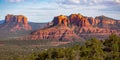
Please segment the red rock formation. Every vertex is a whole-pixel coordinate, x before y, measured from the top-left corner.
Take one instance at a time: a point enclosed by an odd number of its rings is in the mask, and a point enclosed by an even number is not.
[[[34,40],[39,39],[50,39],[65,40],[63,39],[68,40],[73,40],[73,38],[77,39],[78,38],[82,35],[83,36],[84,34],[84,36],[88,34],[91,34],[91,37],[95,36],[95,34],[99,37],[101,33],[101,36],[104,36],[104,34],[107,35],[111,33],[116,33],[119,31],[115,29],[120,27],[118,27],[119,25],[116,20],[106,17],[102,16],[94,18],[90,17],[87,17],[80,14],[73,14],[69,16],[69,17],[61,15],[60,16],[54,17],[53,21],[50,23],[47,24],[52,27],[47,28],[49,27],[43,28],[45,29],[38,30],[32,33],[31,36],[28,37]],[[108,28],[103,28],[103,26],[107,26],[109,25],[114,29]],[[114,28],[112,27],[114,27],[116,28]],[[62,26],[59,26],[60,25]]]
[[[13,17],[13,15],[9,15],[9,13],[6,17],[5,15],[5,20],[6,24],[8,22],[10,22],[10,21]]]
[[[87,27],[91,26],[89,22],[86,17],[83,16],[79,14],[73,14],[69,16],[70,22],[71,24],[76,25],[80,27]]]
[[[54,26],[57,25],[61,25],[68,26],[69,22],[68,18],[66,17],[68,16],[61,15],[60,16],[54,17],[53,21],[52,21]]]
[[[58,27],[53,27],[51,28],[50,28],[42,30],[38,30],[34,32],[33,32],[31,37],[33,40],[40,39],[50,39],[63,40],[67,40],[72,41],[74,39],[79,39],[79,37],[73,32],[74,31],[67,27],[62,27],[56,28]]]
[[[31,30],[32,29],[30,25],[28,24],[27,17],[26,17],[22,15],[12,15],[8,14],[5,18],[5,22],[6,28],[8,26],[12,26],[12,28],[10,30],[14,32],[18,30]]]
[[[8,22],[15,22],[19,23],[28,24],[27,17],[26,17],[22,15],[12,15],[8,14],[5,18],[5,22],[7,23]]]
[[[116,20],[105,16],[104,15],[100,16],[94,18],[100,21],[99,23],[101,26],[102,27],[106,28],[110,26],[108,25],[115,25],[116,24]]]
[[[100,22],[100,20],[95,19],[92,17],[88,17],[88,20],[92,26],[97,26]]]
[[[87,17],[80,14],[73,14],[69,16],[70,22],[72,25],[77,25],[78,27],[73,30],[78,30],[75,32],[80,33],[112,33],[113,31],[116,32],[118,31],[116,31],[109,29],[114,27],[114,25],[116,25],[116,20],[114,20],[114,19],[103,16],[96,17],[95,19],[91,17]],[[113,27],[111,26],[112,24],[113,26]],[[109,25],[110,25],[110,26],[109,27]]]

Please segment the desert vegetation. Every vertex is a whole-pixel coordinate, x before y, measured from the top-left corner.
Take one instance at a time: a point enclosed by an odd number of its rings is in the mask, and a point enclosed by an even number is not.
[[[41,42],[39,41],[34,42],[36,41],[26,41],[29,42],[25,45],[20,44],[16,45],[10,45],[10,44],[3,46],[5,47],[0,47],[0,60],[120,60],[120,37],[114,34],[111,34],[108,39],[100,40],[99,40],[95,38],[89,39],[91,40],[87,40],[82,44],[78,43],[80,42],[69,43],[65,45],[61,45],[56,47],[49,47],[49,48],[47,47],[42,49],[38,46],[34,47],[28,45],[30,44],[38,44]],[[26,42],[22,43],[25,44],[25,43]],[[44,41],[43,43],[45,43]],[[11,44],[13,44],[12,42]]]

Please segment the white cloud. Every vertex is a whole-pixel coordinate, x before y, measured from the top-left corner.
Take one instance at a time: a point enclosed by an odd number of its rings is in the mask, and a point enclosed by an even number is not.
[[[76,4],[80,3],[80,0],[69,0],[67,1],[74,3],[78,3]]]
[[[59,3],[70,5],[95,5],[98,4],[96,5],[100,4],[108,2],[108,3],[112,2],[110,3],[120,3],[120,0],[56,0],[60,2]]]
[[[120,0],[115,0],[115,2],[120,3]]]
[[[104,0],[62,0],[62,3],[65,4],[75,4],[79,5],[77,4],[84,5],[90,5],[95,4],[99,2],[102,2]]]
[[[8,2],[22,2],[26,0],[24,0],[5,0]]]
[[[118,0],[54,0],[54,1],[52,0],[52,2],[42,2],[39,0],[34,0],[35,2],[35,4],[33,4],[33,0],[5,0],[8,2],[22,2],[26,1],[27,3],[28,1],[31,3],[20,4],[16,5],[16,4],[13,5],[12,3],[11,7],[4,10],[0,11],[0,13],[4,14],[3,18],[2,16],[3,19],[6,13],[7,15],[8,13],[12,14],[10,13],[15,14],[22,14],[28,17],[30,21],[37,22],[35,21],[40,22],[47,22],[52,20],[54,16],[61,15],[61,14],[68,15],[72,14],[73,13],[80,13],[86,16],[90,16],[94,17],[98,15],[104,15],[112,17],[110,16],[112,16],[116,18],[119,18],[120,20],[120,12],[119,14],[120,9],[119,6],[120,8],[119,3],[120,1]],[[114,16],[112,12],[116,12],[118,13],[114,13]],[[0,8],[3,7],[2,5]],[[13,7],[15,8],[10,8]]]
[[[60,7],[65,8],[69,9],[67,8],[71,9],[69,8],[73,9],[72,8],[85,8],[86,10],[86,7],[92,9],[98,9],[96,10],[101,9],[99,10],[104,9],[108,9],[106,10],[110,9],[116,10],[120,10],[119,6],[120,8],[120,3],[119,5],[120,1],[120,0],[56,0],[59,1],[60,5],[59,3]],[[83,7],[81,7],[81,6],[82,6]],[[114,8],[115,6],[115,9]]]

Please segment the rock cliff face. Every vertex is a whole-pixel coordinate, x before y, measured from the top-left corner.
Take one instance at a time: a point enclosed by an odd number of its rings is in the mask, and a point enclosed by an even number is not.
[[[68,16],[61,15],[60,16],[54,17],[53,21],[52,21],[54,26],[59,25],[61,25],[68,26],[69,22],[68,18],[66,17]]]
[[[27,17],[26,17],[22,15],[13,15],[7,14],[9,15],[5,16],[5,22],[2,27],[3,28],[9,28],[11,32],[12,31],[13,32],[21,30],[31,30],[32,29],[30,25],[28,24]]]
[[[52,26],[52,27],[41,29],[43,30],[38,30],[31,33],[32,37],[31,35],[32,39],[32,40],[41,39],[51,39],[62,40],[73,41],[75,39],[79,39],[80,37],[79,36],[75,34],[74,30],[68,27],[70,23],[70,21],[67,16],[61,15],[60,16],[54,17],[53,21],[51,22],[53,23],[49,23],[47,24]]]
[[[99,21],[101,20],[95,19],[92,17],[88,17],[88,19],[89,23],[93,26],[99,26],[97,25],[101,22]]]
[[[96,20],[99,20],[99,27],[106,28],[112,28],[113,26],[111,25],[114,25],[115,26],[117,22],[117,20],[107,17],[102,15],[102,16],[95,17]]]
[[[67,40],[72,41],[74,39],[79,39],[79,36],[78,36],[73,32],[74,31],[67,27],[58,27],[60,28],[56,27],[51,27],[53,28],[49,28],[44,30],[38,30],[32,33],[32,40],[41,39],[50,39],[63,40]]]
[[[102,36],[101,37],[107,36],[112,33],[115,33],[120,32],[119,29],[120,29],[119,25],[120,27],[120,21],[110,18],[103,16],[99,16],[94,18],[92,17],[87,17],[80,14],[71,14],[70,16],[66,16],[62,15],[55,17],[54,18],[52,22],[47,25],[51,25],[50,26],[48,29],[47,27],[41,30],[38,30],[31,33],[32,37],[31,35],[32,39],[54,39],[63,40],[61,39],[73,40],[73,38],[79,38],[84,36],[84,37],[86,36],[87,38],[89,33],[90,34],[89,37],[91,36],[91,37],[95,36],[93,37],[97,36],[96,37]]]
[[[69,16],[70,22],[71,24],[76,25],[80,27],[89,27],[90,25],[90,24],[87,19],[87,18],[79,14],[73,14]]]

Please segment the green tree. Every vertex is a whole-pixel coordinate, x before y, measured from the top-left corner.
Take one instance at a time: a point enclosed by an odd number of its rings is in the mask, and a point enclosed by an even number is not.
[[[120,58],[120,54],[119,50],[120,52],[119,46],[120,48],[120,37],[114,34],[111,34],[108,39],[105,40],[104,45],[106,50],[104,51],[107,52],[107,56],[106,59],[109,60],[116,60],[120,59],[119,56]]]
[[[101,41],[96,39],[97,38],[92,38],[91,40],[87,40],[85,44],[85,46],[84,44],[81,48],[81,53],[80,53],[82,57],[83,54],[83,57],[87,57],[89,58],[85,58],[87,59],[91,60],[89,59],[94,60],[92,59],[99,60],[103,60],[105,55],[103,51],[103,47],[104,47]]]

